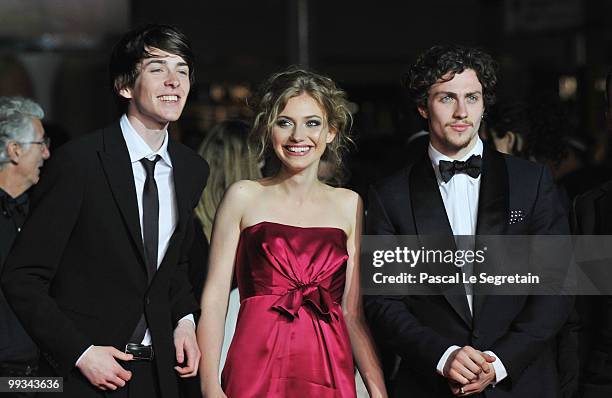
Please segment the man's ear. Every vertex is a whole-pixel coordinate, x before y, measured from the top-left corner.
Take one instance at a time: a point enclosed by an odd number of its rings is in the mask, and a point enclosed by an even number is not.
[[[418,106],[417,109],[419,113],[424,119],[428,119],[428,112],[426,107]]]
[[[12,141],[7,144],[7,148],[6,149],[9,160],[14,164],[17,164],[21,155],[22,151],[21,145],[19,143]]]
[[[127,87],[124,87],[119,90],[119,95],[127,99],[132,99],[132,92],[131,88]]]

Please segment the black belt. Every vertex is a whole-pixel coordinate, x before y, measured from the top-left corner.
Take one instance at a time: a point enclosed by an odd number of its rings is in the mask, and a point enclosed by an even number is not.
[[[139,360],[152,361],[154,356],[153,347],[149,345],[145,345],[132,343],[128,343],[125,347],[125,353],[132,354],[133,356],[133,360]]]

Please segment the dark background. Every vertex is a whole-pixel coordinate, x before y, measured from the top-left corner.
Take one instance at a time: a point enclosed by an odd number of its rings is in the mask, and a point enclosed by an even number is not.
[[[107,63],[112,45],[127,29],[150,22],[175,24],[190,37],[197,56],[196,82],[181,122],[171,127],[172,133],[194,148],[213,124],[229,117],[249,118],[248,96],[267,75],[294,63],[306,65],[335,79],[349,94],[355,114],[354,134],[360,147],[367,146],[368,155],[360,159],[376,168],[377,159],[388,157],[385,147],[420,129],[419,121],[400,86],[401,76],[419,53],[435,44],[454,43],[481,47],[491,53],[500,63],[499,97],[528,101],[542,94],[558,96],[565,105],[573,130],[590,145],[595,163],[605,158],[608,138],[605,127],[603,93],[606,72],[612,64],[612,24],[607,22],[612,10],[612,2],[601,0],[481,0],[377,1],[311,0],[194,1],[180,0],[3,0],[0,4],[0,95],[21,95],[33,97],[45,107],[51,133],[75,137],[111,122],[117,115],[107,81]]]

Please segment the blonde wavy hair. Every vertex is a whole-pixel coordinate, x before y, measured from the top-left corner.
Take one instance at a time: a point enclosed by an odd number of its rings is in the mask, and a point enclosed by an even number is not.
[[[247,179],[251,180],[261,178],[261,174],[256,158],[249,148],[247,143],[250,126],[244,122],[237,120],[228,120],[215,125],[206,136],[199,148],[198,153],[209,163],[210,173],[207,185],[194,212],[202,224],[205,235],[209,242],[216,210],[227,187],[238,180]]]
[[[349,134],[352,124],[352,116],[349,110],[346,92],[336,86],[334,81],[328,77],[294,66],[286,70],[272,75],[262,84],[252,101],[255,117],[249,141],[260,160],[278,162],[271,149],[270,138],[272,129],[280,112],[284,109],[289,99],[304,94],[308,94],[320,105],[324,112],[330,129],[336,132],[334,140],[327,146],[322,158],[330,163],[336,173],[341,173],[343,168],[342,158],[349,146],[354,144]]]

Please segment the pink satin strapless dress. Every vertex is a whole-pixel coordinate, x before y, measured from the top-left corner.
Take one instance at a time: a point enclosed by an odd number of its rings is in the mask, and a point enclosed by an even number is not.
[[[300,227],[270,222],[262,222],[246,228],[241,233],[236,258],[236,272],[241,302],[235,333],[222,374],[222,387],[229,398],[337,398],[356,397],[353,360],[349,336],[342,314],[341,301],[345,284],[347,254],[345,233],[341,229],[329,227]]]

